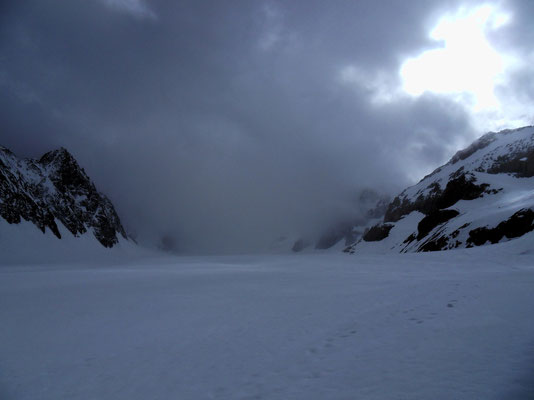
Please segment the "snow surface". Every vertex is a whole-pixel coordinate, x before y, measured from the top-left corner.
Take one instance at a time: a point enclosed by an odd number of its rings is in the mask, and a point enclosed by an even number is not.
[[[4,260],[0,273],[0,399],[129,399],[522,399],[534,397],[534,271],[533,232],[518,239],[497,245],[435,253],[370,255],[304,254],[277,256],[177,257],[131,257],[130,249],[120,249],[129,256],[122,259],[94,255],[81,262],[30,263],[14,265]]]
[[[134,259],[154,254],[140,247],[133,242],[118,235],[118,243],[112,248],[106,248],[96,239],[91,229],[84,234],[75,237],[59,220],[55,220],[62,238],[58,239],[48,228],[44,234],[34,223],[23,220],[18,224],[10,224],[0,217],[0,264],[18,265],[23,264],[51,264],[62,262],[85,263],[94,259],[101,261],[122,261]]]

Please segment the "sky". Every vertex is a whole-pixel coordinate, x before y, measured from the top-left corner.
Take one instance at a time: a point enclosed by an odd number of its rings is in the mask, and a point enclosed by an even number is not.
[[[534,92],[534,3],[528,0],[488,1],[448,0],[277,1],[273,0],[179,1],[151,0],[13,0],[0,3],[0,144],[25,157],[36,157],[61,145],[67,148],[115,205],[127,229],[143,243],[155,245],[164,237],[179,252],[202,253],[262,251],[279,237],[295,238],[318,234],[334,224],[354,217],[359,212],[357,196],[366,188],[393,195],[447,161],[457,151],[487,131],[533,124]]]

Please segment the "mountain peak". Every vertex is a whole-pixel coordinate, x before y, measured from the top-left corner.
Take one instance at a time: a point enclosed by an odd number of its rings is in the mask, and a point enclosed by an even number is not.
[[[46,153],[40,158],[38,162],[43,165],[55,164],[59,164],[61,165],[66,163],[73,164],[77,164],[76,160],[70,152],[64,147],[59,147],[58,149],[50,151]]]
[[[95,186],[70,152],[63,147],[46,153],[38,161],[30,159],[21,160],[4,147],[0,149],[8,154],[12,160],[6,163],[0,163],[0,216],[10,223],[20,223],[22,219],[32,222],[44,233],[48,227],[58,238],[62,238],[57,224],[60,223],[76,237],[91,230],[103,246],[111,247],[118,243],[118,233],[126,239],[126,235],[119,218],[112,204],[107,197],[97,191]]]

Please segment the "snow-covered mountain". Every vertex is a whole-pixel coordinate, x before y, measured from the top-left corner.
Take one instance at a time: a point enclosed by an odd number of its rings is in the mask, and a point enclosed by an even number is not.
[[[9,150],[0,146],[0,216],[10,224],[19,224],[25,221],[32,223],[48,236],[50,233],[61,239],[68,229],[76,238],[90,231],[103,246],[112,247],[118,243],[120,236],[127,238],[126,234],[119,218],[110,200],[96,189],[91,180],[69,152],[63,148],[46,153],[39,160],[19,158]]]
[[[389,205],[382,222],[368,229],[361,239],[345,248],[345,252],[352,253],[370,250],[406,252],[419,252],[478,246],[512,239],[534,230],[534,127],[530,126],[519,129],[488,133],[477,140],[467,148],[455,154],[450,161],[398,195]]]

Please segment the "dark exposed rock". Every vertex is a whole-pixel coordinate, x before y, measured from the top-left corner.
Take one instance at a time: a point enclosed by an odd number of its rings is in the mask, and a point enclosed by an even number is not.
[[[447,208],[455,204],[460,200],[473,200],[479,197],[486,189],[489,185],[484,183],[477,186],[474,182],[476,181],[474,177],[467,179],[465,174],[463,174],[458,177],[449,181],[447,184],[445,189],[441,195],[437,197],[435,204],[436,208],[439,209]]]
[[[419,247],[418,251],[421,252],[426,252],[439,251],[447,248],[448,246],[449,241],[447,237],[442,235],[437,235],[437,237],[434,237],[424,243]]]
[[[450,179],[454,179],[460,177],[464,172],[464,168],[463,166],[451,174],[449,176]]]
[[[426,236],[437,226],[448,221],[453,218],[460,214],[455,210],[437,210],[424,217],[418,224],[418,231],[417,240],[420,240]]]
[[[77,236],[91,230],[102,245],[110,247],[118,243],[117,234],[127,237],[112,203],[103,194],[99,193],[89,178],[70,153],[63,148],[46,153],[38,161],[30,159],[19,160],[11,151],[0,147],[0,216],[10,223],[19,223],[23,220],[32,222],[44,233],[48,227],[59,239],[61,236],[56,221],[60,221],[73,235]]]
[[[394,225],[390,224],[380,224],[372,227],[363,235],[363,240],[368,242],[384,240],[388,236],[390,231]]]
[[[409,244],[413,242],[415,239],[416,241],[416,235],[413,233],[407,237],[403,242],[403,244]]]
[[[493,244],[497,243],[505,236],[509,239],[519,237],[533,230],[534,230],[534,211],[530,209],[521,209],[506,220],[500,223],[494,228],[481,227],[470,231],[467,241],[468,248],[474,245],[479,246],[485,244],[488,240]]]
[[[488,168],[486,172],[493,174],[502,173],[509,173],[514,174],[519,177],[530,177],[534,176],[534,149],[530,149],[526,152],[520,152],[503,156],[497,157],[492,167]]]
[[[384,217],[384,222],[396,222],[400,220],[403,216],[408,214],[414,211],[418,208],[416,203],[409,200],[407,197],[403,197],[401,201],[401,197],[397,196],[389,205]]]
[[[384,218],[384,222],[397,222],[399,219],[413,211],[418,211],[426,215],[428,215],[438,210],[450,207],[460,200],[472,200],[481,196],[489,185],[485,184],[475,185],[476,180],[473,176],[463,173],[453,179],[449,180],[443,192],[436,182],[429,186],[431,190],[427,196],[419,195],[414,201],[410,201],[406,196],[401,199],[398,195],[389,206]]]

